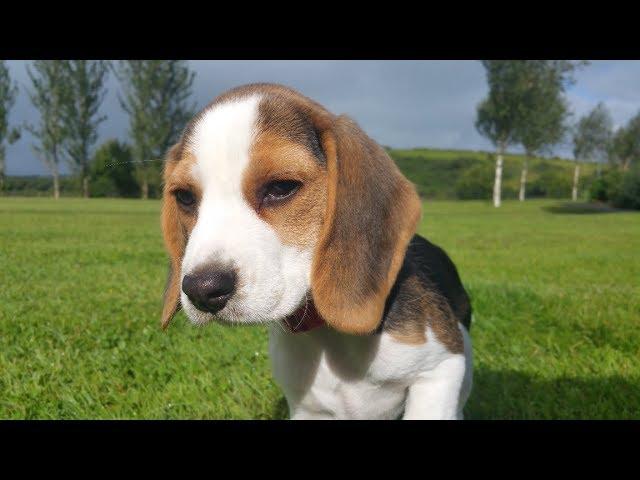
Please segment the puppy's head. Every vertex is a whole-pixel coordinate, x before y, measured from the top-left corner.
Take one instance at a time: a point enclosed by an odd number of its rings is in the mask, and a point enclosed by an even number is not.
[[[180,142],[169,151],[165,165],[162,222],[165,243],[171,258],[162,322],[166,327],[180,305],[194,323],[205,323],[214,318],[231,324],[284,320],[311,298],[319,314],[329,325],[341,331],[360,334],[373,331],[382,319],[385,301],[394,282],[420,215],[420,202],[413,186],[404,178],[386,152],[347,117],[335,117],[318,104],[283,86],[259,84],[237,88],[220,96],[195,117],[187,127]]]

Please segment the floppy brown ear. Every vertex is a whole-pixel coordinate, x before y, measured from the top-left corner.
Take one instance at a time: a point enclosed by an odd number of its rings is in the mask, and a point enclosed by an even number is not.
[[[321,138],[327,162],[328,177],[327,206],[324,222],[314,256],[312,271],[312,292],[316,309],[329,325],[340,331],[356,334],[364,334],[375,330],[382,319],[386,299],[394,283],[410,240],[415,232],[421,213],[421,203],[414,187],[402,174],[383,148],[373,141],[349,118],[341,116],[334,120],[332,127],[322,133]]]
[[[174,145],[167,154],[164,167],[164,183],[161,222],[165,246],[169,254],[170,260],[168,276],[164,294],[164,303],[161,320],[162,329],[166,329],[175,314],[180,308],[181,276],[181,266],[186,240],[182,225],[180,224],[177,206],[172,194],[168,190],[167,181],[179,159],[180,145]]]

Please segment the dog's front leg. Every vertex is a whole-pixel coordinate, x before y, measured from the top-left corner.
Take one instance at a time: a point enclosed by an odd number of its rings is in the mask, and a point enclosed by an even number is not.
[[[464,354],[456,354],[444,360],[433,369],[419,376],[409,388],[403,419],[440,419],[445,420],[462,419],[462,409],[469,393],[471,380],[471,369]]]

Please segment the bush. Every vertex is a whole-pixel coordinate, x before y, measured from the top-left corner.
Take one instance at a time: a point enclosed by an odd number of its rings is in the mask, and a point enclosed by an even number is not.
[[[539,181],[535,180],[527,183],[526,188],[526,198],[541,198],[545,197],[547,193],[545,187]]]
[[[503,181],[502,189],[501,194],[501,200],[510,200],[517,199],[519,194],[519,187],[517,188],[510,186]],[[491,197],[493,194],[493,178],[491,184]],[[504,176],[503,179],[504,181]]]
[[[6,180],[5,189],[5,194],[13,196],[36,196],[40,197],[53,195],[53,178],[50,176],[8,176]],[[77,177],[65,175],[60,175],[59,180],[60,196],[79,196],[81,191]]]
[[[494,173],[493,169],[490,165],[480,164],[471,167],[463,173],[457,182],[455,188],[456,194],[459,199],[490,199],[492,194],[494,179]]]
[[[532,197],[563,198],[567,198],[571,196],[572,182],[573,177],[568,174],[567,171],[558,169],[544,169],[538,176],[538,177],[527,185],[527,196]]]
[[[628,209],[640,209],[640,167],[627,172],[622,172],[618,169],[614,169],[603,172],[601,176],[593,180],[589,193],[589,199],[592,201],[606,202],[617,208]]]
[[[602,177],[597,178],[592,181],[591,186],[589,190],[589,198],[591,201],[608,202],[608,185],[604,177],[600,176]]]
[[[134,176],[134,166],[130,149],[126,144],[122,144],[116,140],[108,140],[99,147],[96,152],[91,166],[90,175],[90,195],[93,197],[137,197],[141,193],[137,182]]]
[[[5,189],[6,193],[10,195],[20,195],[43,196],[50,195],[52,188],[52,179],[49,177],[27,176],[9,176],[6,178]]]
[[[611,170],[602,171],[600,177],[596,176],[591,182],[588,196],[591,201],[610,202],[614,196],[616,196],[622,182],[622,173],[616,169]]]
[[[611,202],[614,207],[628,209],[635,209],[640,210],[640,168],[635,169],[625,173],[622,177],[622,179],[617,188],[613,189],[611,193]]]

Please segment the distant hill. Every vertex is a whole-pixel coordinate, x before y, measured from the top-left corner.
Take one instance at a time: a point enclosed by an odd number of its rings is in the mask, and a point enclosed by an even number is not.
[[[421,196],[434,199],[473,198],[490,198],[495,166],[495,154],[488,152],[465,150],[445,150],[424,148],[406,149],[385,148],[407,177],[415,183]],[[570,196],[574,166],[573,160],[556,158],[534,158],[530,160],[527,182],[527,197],[551,197],[562,198]],[[503,198],[516,198],[519,190],[520,176],[524,155],[518,154],[508,154],[504,156],[503,181]],[[596,168],[593,164],[581,165],[581,188],[584,189],[593,178]],[[488,183],[486,191],[477,192],[470,188],[475,183],[480,185]]]

